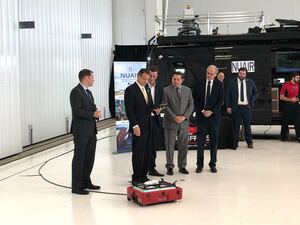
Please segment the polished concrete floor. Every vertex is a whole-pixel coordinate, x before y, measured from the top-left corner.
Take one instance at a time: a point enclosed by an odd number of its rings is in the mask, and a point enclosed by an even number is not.
[[[39,170],[43,177],[51,182],[64,186],[70,186],[72,152],[66,153],[73,149],[73,143],[68,143],[0,167],[0,220],[2,225],[41,225],[55,224],[72,225],[135,224],[139,225],[148,224],[176,224],[237,225],[298,225],[300,220],[300,144],[296,142],[281,142],[277,140],[254,140],[254,150],[246,149],[246,144],[241,142],[238,150],[218,150],[218,174],[211,174],[207,165],[201,174],[194,173],[195,167],[196,151],[188,151],[188,165],[189,175],[179,174],[176,167],[174,176],[165,176],[166,181],[177,181],[177,185],[183,188],[183,200],[176,202],[143,207],[127,201],[127,196],[96,193],[91,193],[87,196],[82,196],[71,194],[69,189],[46,182],[39,174]],[[103,192],[126,193],[126,188],[131,175],[131,153],[117,154],[112,154],[115,150],[115,137],[106,137],[115,135],[114,127],[100,132],[98,137],[103,139],[98,141],[96,159],[92,176],[94,184],[100,184]],[[165,173],[165,152],[159,151],[157,160],[158,170]],[[209,151],[205,152],[206,166],[209,158]]]

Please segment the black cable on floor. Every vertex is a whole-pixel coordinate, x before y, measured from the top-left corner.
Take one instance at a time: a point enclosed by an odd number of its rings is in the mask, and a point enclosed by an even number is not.
[[[54,157],[49,159],[43,163],[40,167],[38,171],[39,176],[45,181],[53,185],[64,188],[71,189],[71,187],[59,184],[51,181],[44,177],[42,173],[41,172],[42,168],[49,162],[53,160],[69,153],[75,150],[73,149],[71,150]],[[95,191],[90,191],[90,192],[102,194],[115,195],[117,195],[126,196],[127,194],[115,192],[111,192]],[[106,138],[113,137],[115,137],[115,135],[109,135],[111,136],[102,137],[104,138],[97,139],[97,142]]]
[[[264,136],[265,136],[267,132],[271,129],[272,125],[270,125],[269,128],[264,131]]]

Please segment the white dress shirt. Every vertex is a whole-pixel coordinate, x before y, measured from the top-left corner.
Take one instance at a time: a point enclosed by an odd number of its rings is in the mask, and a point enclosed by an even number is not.
[[[247,92],[246,79],[243,79],[242,81],[238,78],[237,77],[238,85],[238,105],[247,105],[249,104],[247,94]],[[243,82],[244,97],[244,101],[241,101],[240,90],[241,92],[241,82]]]

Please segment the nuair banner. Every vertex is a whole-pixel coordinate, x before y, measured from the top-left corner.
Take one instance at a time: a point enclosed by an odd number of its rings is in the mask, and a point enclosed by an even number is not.
[[[136,81],[136,76],[138,72],[141,68],[146,68],[147,65],[146,62],[114,62],[114,73],[115,95],[115,107],[116,123],[117,145],[117,151],[118,153],[131,151],[131,143],[132,139],[131,135],[128,131],[129,127],[129,122],[126,115],[125,111],[124,94],[125,89]]]

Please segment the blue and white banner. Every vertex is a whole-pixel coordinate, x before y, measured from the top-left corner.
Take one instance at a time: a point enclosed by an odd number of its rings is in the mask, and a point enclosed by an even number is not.
[[[147,62],[114,62],[114,73],[115,95],[115,108],[116,122],[117,144],[117,151],[118,153],[131,151],[131,142],[132,138],[130,133],[128,132],[129,126],[129,122],[126,115],[125,109],[124,96],[124,92],[127,87],[132,84],[136,81],[136,76],[138,72],[141,68],[147,68]]]

